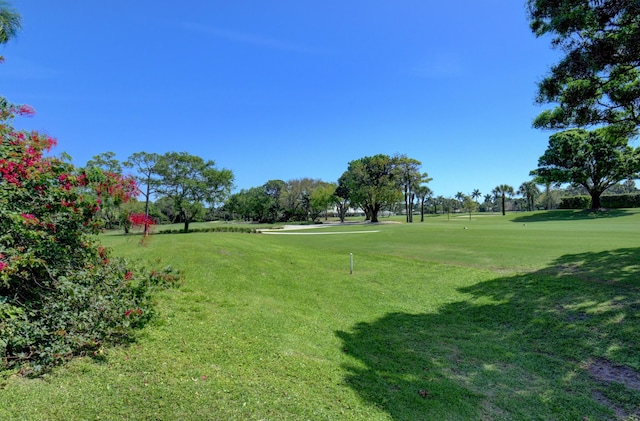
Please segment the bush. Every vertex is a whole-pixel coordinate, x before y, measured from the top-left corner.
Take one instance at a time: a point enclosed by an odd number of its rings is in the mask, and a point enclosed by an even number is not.
[[[159,234],[198,233],[221,232],[227,232],[250,233],[254,233],[252,234],[260,233],[260,231],[254,228],[242,227],[222,226],[218,226],[218,227],[190,229],[186,233],[184,229],[165,230],[159,231]]]
[[[634,194],[602,195],[600,199],[602,207],[611,209],[620,208],[629,208],[640,207],[640,194]],[[573,196],[571,197],[565,197],[561,198],[558,208],[561,209],[588,209],[591,205],[591,196]]]
[[[33,373],[60,362],[74,355],[96,352],[103,344],[122,341],[129,337],[132,329],[145,323],[153,313],[149,296],[154,287],[166,286],[152,276],[149,270],[133,265],[122,259],[112,259],[107,250],[100,246],[95,237],[101,227],[98,215],[102,201],[125,202],[137,192],[134,180],[95,169],[80,171],[63,159],[44,155],[56,144],[54,139],[36,132],[14,131],[11,122],[16,115],[33,114],[32,108],[13,105],[1,98],[0,108],[0,368],[19,367],[23,373]]]
[[[574,196],[572,197],[565,197],[561,198],[557,209],[588,209],[591,205],[591,196]]]

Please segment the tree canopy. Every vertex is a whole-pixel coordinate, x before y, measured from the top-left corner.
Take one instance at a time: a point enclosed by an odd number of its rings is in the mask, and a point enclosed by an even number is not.
[[[532,175],[536,175],[542,180],[559,183],[575,183],[584,187],[592,198],[591,208],[596,209],[600,208],[600,196],[608,188],[625,179],[637,178],[640,167],[640,149],[629,146],[629,133],[616,126],[608,126],[589,131],[582,129],[572,129],[554,134],[550,136],[548,148],[538,161],[538,169],[532,171]]]
[[[157,193],[172,198],[175,207],[182,215],[184,223],[184,231],[188,230],[189,224],[198,214],[204,211],[204,203],[215,204],[221,201],[228,195],[233,183],[233,175],[231,171],[226,169],[218,170],[215,166],[215,162],[210,160],[206,161],[200,157],[191,155],[185,152],[168,152],[160,157],[153,170],[159,177]]]
[[[553,47],[561,50],[564,54],[560,61],[550,69],[549,73],[538,85],[537,103],[558,103],[554,109],[543,111],[534,121],[534,126],[539,128],[560,129],[626,122],[637,128],[640,123],[640,1],[634,0],[528,0],[528,9],[531,29],[538,37],[551,34]]]
[[[369,156],[349,162],[348,168],[339,179],[339,184],[343,185],[348,189],[352,205],[359,206],[364,210],[367,218],[372,222],[378,222],[378,213],[383,206],[397,202],[402,199],[402,193],[398,187],[397,174],[395,167],[395,160],[387,155],[380,154],[373,156]]]

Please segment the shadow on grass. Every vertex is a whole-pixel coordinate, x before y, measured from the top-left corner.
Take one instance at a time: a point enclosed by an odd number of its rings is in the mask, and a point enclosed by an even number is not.
[[[353,358],[345,381],[365,400],[387,412],[394,420],[449,419],[584,419],[606,419],[640,415],[640,284],[637,275],[640,249],[622,249],[609,252],[562,256],[549,268],[530,274],[498,278],[461,289],[469,299],[443,306],[438,313],[428,314],[391,313],[371,323],[359,323],[349,332],[340,331],[335,334],[343,341],[344,352]],[[616,367],[624,367],[626,378],[615,378]],[[602,367],[613,374],[605,378],[599,371]]]
[[[610,210],[600,210],[596,211],[592,210],[556,210],[540,212],[516,217],[512,219],[512,222],[526,223],[527,222],[561,221],[586,220],[621,217],[634,215],[635,213],[625,209],[612,209]]]

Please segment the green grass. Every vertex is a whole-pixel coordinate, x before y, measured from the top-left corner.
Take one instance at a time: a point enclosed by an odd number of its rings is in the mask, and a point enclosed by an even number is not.
[[[187,282],[181,289],[166,291],[157,296],[158,316],[131,345],[104,350],[99,359],[78,359],[38,379],[25,379],[6,373],[0,378],[0,420],[110,419],[315,420],[611,419],[640,416],[640,392],[634,383],[606,382],[593,375],[597,368],[620,372],[632,380],[640,371],[640,281],[636,280],[640,263],[640,212],[618,211],[603,214],[561,211],[507,215],[429,216],[424,223],[365,225],[320,228],[314,232],[379,231],[344,235],[266,235],[223,233],[156,235],[145,248],[138,245],[140,236],[107,235],[102,238],[120,254],[176,266],[186,272]],[[354,274],[349,276],[349,253],[354,255]]]

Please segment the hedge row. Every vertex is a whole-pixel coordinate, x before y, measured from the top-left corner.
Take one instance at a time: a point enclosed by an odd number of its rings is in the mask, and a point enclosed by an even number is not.
[[[254,228],[241,227],[225,226],[216,226],[218,227],[204,228],[194,229],[190,229],[186,231],[183,229],[167,230],[159,231],[158,234],[168,234],[191,233],[196,233],[219,232],[225,232],[248,233],[253,234],[260,233],[260,231]]]
[[[634,193],[636,194],[626,194],[601,196],[601,206],[604,208],[631,208],[640,207],[640,194]],[[572,197],[567,197],[561,198],[558,208],[561,209],[588,209],[591,205],[591,196],[574,196]]]

